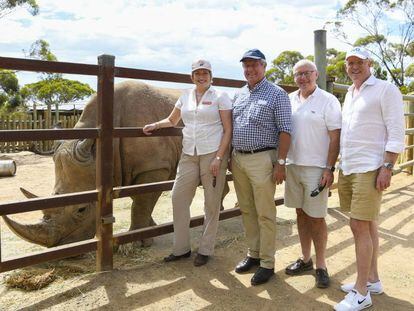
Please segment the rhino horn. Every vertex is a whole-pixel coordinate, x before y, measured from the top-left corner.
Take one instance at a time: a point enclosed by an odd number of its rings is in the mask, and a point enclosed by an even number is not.
[[[33,224],[24,225],[17,222],[6,216],[2,216],[5,222],[14,233],[27,241],[44,246],[49,247],[55,246],[60,239],[54,231],[53,226],[44,219],[42,219],[39,223]]]
[[[82,140],[78,140],[76,144],[74,158],[75,156],[75,159],[81,162],[85,162],[90,161],[93,155],[93,149],[95,141],[94,139],[84,139]]]
[[[20,186],[20,190],[26,198],[30,199],[34,198],[38,198],[38,196],[21,187]]]

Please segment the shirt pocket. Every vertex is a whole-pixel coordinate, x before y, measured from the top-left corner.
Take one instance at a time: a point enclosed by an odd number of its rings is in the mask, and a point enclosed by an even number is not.
[[[249,112],[249,119],[256,123],[256,124],[260,124],[268,120],[269,116],[271,116],[272,111],[267,102],[267,101],[263,100],[259,100],[254,103],[251,104]]]

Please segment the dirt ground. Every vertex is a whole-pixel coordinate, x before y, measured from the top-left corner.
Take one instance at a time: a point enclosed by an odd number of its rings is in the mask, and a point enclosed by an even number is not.
[[[275,276],[267,284],[255,287],[250,286],[251,273],[239,275],[234,272],[234,265],[245,256],[246,246],[240,217],[220,222],[215,255],[204,267],[193,267],[192,258],[174,263],[164,264],[161,259],[171,251],[172,234],[156,238],[151,248],[129,248],[129,252],[115,255],[113,272],[95,273],[95,255],[91,253],[80,257],[52,262],[34,267],[0,274],[0,310],[181,310],[332,310],[332,306],[345,296],[338,288],[341,283],[355,280],[356,270],[352,235],[348,225],[349,218],[338,210],[337,192],[333,191],[327,218],[329,234],[327,253],[327,264],[331,279],[331,288],[319,289],[314,286],[314,274],[310,272],[302,276],[290,277],[284,274],[284,267],[300,255],[294,211],[283,206],[278,207],[278,222]],[[385,193],[380,221],[380,240],[381,248],[379,261],[381,277],[386,292],[382,295],[373,297],[373,310],[414,310],[414,269],[411,265],[414,242],[414,178],[403,173],[394,177],[392,187]],[[50,195],[54,182],[53,162],[51,158],[26,152],[10,155],[17,163],[17,174],[13,177],[0,178],[0,203],[24,199],[18,188],[23,187],[41,196]],[[26,291],[6,287],[5,279],[15,273],[52,271],[57,278],[46,287],[36,291]],[[1,220],[1,252],[3,260],[45,249],[26,242],[15,236]],[[127,230],[129,223],[129,199],[115,200],[115,232]],[[164,193],[154,211],[154,217],[157,223],[171,222],[171,205],[169,193]],[[13,216],[21,222],[33,222],[40,217],[39,211]],[[202,214],[202,196],[199,191],[192,207],[193,216]],[[197,242],[200,235],[200,228],[193,228],[192,233],[193,250],[197,250]],[[236,199],[233,189],[225,201],[225,208],[232,208]],[[283,187],[278,187],[277,196],[283,194]]]

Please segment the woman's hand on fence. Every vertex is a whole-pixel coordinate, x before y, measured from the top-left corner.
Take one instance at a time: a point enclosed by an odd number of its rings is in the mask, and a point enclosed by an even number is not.
[[[157,122],[149,124],[148,124],[144,126],[143,130],[144,134],[149,135],[153,134],[152,133],[152,131],[157,130],[159,128]]]

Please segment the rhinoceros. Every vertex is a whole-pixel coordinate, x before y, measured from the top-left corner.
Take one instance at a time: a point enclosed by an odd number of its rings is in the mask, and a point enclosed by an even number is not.
[[[114,186],[123,186],[174,179],[181,150],[181,137],[161,137],[139,138],[130,138],[114,139]],[[39,223],[23,225],[7,217],[3,219],[15,233],[24,239],[34,243],[49,247],[70,243],[94,237],[96,231],[95,224],[96,203],[90,203],[43,210],[44,217]],[[126,81],[116,85],[114,92],[114,127],[142,127],[146,124],[162,119],[169,115],[180,93],[178,90],[159,89],[137,81]],[[53,157],[55,165],[55,184],[53,194],[61,194],[95,189],[95,156],[94,149],[95,141],[91,139],[64,141],[57,147]],[[132,197],[130,230],[138,229],[155,224],[151,216],[155,204],[161,193],[157,192],[139,195]],[[96,127],[97,96],[93,96],[87,104],[75,128],[87,128]],[[25,196],[32,196],[29,192]]]

